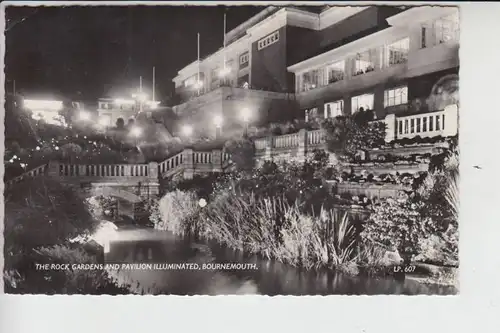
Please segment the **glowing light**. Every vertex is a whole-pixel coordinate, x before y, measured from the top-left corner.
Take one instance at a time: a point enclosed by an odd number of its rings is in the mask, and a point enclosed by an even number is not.
[[[99,122],[98,120],[99,125],[105,127],[110,125],[110,117],[108,116],[102,116],[101,118],[100,116]]]
[[[129,100],[121,98],[118,98],[114,100],[115,104],[122,105],[131,105],[135,104],[135,101],[133,100]]]
[[[140,92],[142,93],[134,94],[133,93],[132,97],[137,99],[138,100],[142,102],[146,101],[146,100],[148,96],[147,94]]]
[[[191,136],[191,135],[193,131],[192,127],[189,125],[184,125],[181,130],[182,134],[185,136]]]
[[[203,86],[203,82],[199,80],[200,81],[195,82],[194,84],[194,88],[197,89],[201,89]]]
[[[90,120],[91,116],[90,118],[90,113],[86,111],[80,111],[79,116],[80,120],[86,121]]]
[[[244,122],[248,122],[250,117],[250,110],[246,108],[245,108],[241,110],[241,116]]]
[[[104,252],[109,252],[109,243],[116,238],[117,234],[116,232],[118,228],[117,227],[114,223],[107,221],[106,221],[102,224],[101,224],[94,234],[90,237],[99,244],[104,247]]]
[[[31,110],[39,110],[54,111],[58,111],[62,109],[63,107],[63,103],[62,101],[50,100],[35,100],[25,99],[24,102],[24,107]]]
[[[156,109],[160,103],[159,101],[149,101],[148,104],[151,109]]]
[[[203,198],[202,197],[199,201],[199,206],[202,208],[206,206],[207,205],[207,201]]]
[[[130,129],[132,130],[130,132],[132,136],[136,137],[140,137],[142,134],[142,129],[136,126]]]
[[[223,119],[222,116],[218,115],[214,117],[214,123],[216,127],[221,127],[222,123],[223,123]]]
[[[59,147],[57,146],[56,145],[55,150],[59,150]]]
[[[219,72],[219,77],[225,77],[231,73],[231,69],[230,67],[226,67],[222,69]]]
[[[20,163],[20,165],[23,169],[24,168],[28,165],[24,163]]]
[[[37,152],[38,151],[41,149],[38,145],[36,148]]]

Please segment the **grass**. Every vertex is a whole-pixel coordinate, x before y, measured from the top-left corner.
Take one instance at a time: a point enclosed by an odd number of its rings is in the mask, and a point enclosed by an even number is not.
[[[232,249],[260,255],[267,259],[272,259],[295,266],[308,268],[329,267],[338,267],[353,264],[356,259],[356,243],[357,231],[347,213],[341,214],[334,210],[322,209],[316,216],[303,213],[297,204],[290,204],[281,198],[270,198],[258,199],[253,195],[244,195],[238,196],[233,193],[224,193],[215,198],[211,203],[196,214],[194,209],[195,199],[190,195],[177,191],[164,197],[161,201],[162,227],[167,230],[188,231],[204,238],[214,240]],[[180,197],[193,202],[181,204],[177,203]]]

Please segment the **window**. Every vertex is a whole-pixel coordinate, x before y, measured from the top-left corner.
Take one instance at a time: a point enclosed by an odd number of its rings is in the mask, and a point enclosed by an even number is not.
[[[407,62],[409,49],[409,37],[402,39],[391,44],[387,46],[386,51],[386,58],[385,60],[386,66],[390,66]]]
[[[386,90],[385,89],[384,96],[384,107],[386,107],[404,104],[408,103],[408,90],[407,86],[403,86],[405,87],[400,87],[392,89]]]
[[[249,54],[250,53],[246,52],[241,55],[240,54],[239,61],[239,67],[240,69],[245,68],[248,66],[249,62]]]
[[[194,85],[196,82],[196,76],[196,75],[189,78],[184,81],[184,86],[187,87]]]
[[[317,116],[317,108],[313,108],[309,109],[306,109],[305,112],[305,121],[307,122],[316,118]]]
[[[343,115],[343,100],[339,100],[330,103],[326,103],[325,105],[324,114],[325,119],[330,118],[332,118]]]
[[[306,91],[317,88],[318,87],[319,79],[319,70],[313,70],[313,71],[305,73],[302,76],[302,91]]]
[[[355,76],[370,72],[375,70],[375,60],[377,56],[377,49],[373,49],[360,53],[357,54],[354,60],[354,65],[353,76]]]
[[[426,48],[426,44],[427,36],[426,38],[427,32],[427,27],[423,26],[421,28],[421,48]]]
[[[327,66],[327,73],[326,80],[327,80],[326,84],[330,84],[344,79],[345,66],[345,62],[344,60]]]
[[[434,22],[434,31],[435,41],[436,45],[453,41],[459,41],[459,19],[458,14],[453,14],[448,16],[441,18]]]
[[[212,70],[211,75],[211,81],[213,82],[218,80],[219,78],[220,69],[217,66],[216,68]]]
[[[361,95],[353,97],[352,96],[351,103],[352,112],[353,114],[356,112],[360,111],[373,110],[374,102],[374,95],[372,94],[363,94],[365,95]]]
[[[279,31],[275,31],[275,32],[265,37],[258,41],[257,46],[258,46],[258,50],[260,50],[265,48],[272,44],[276,43],[279,39]]]

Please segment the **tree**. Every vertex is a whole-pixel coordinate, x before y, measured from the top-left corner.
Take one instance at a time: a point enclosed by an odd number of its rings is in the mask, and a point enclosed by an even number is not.
[[[225,150],[231,155],[231,159],[235,164],[238,170],[245,171],[249,171],[253,169],[255,163],[254,159],[255,155],[255,148],[253,142],[245,138],[242,139],[230,140],[226,142],[224,146]]]
[[[121,130],[123,130],[125,127],[125,123],[123,118],[118,118],[116,122],[116,127]]]

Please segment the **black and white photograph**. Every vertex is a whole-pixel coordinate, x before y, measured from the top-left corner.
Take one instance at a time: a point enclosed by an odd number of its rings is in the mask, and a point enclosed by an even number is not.
[[[70,295],[293,295],[459,295],[459,160],[459,85],[460,9],[455,5],[400,5],[389,2],[370,5],[314,3],[195,4],[89,4],[53,3],[30,5],[12,2],[5,5],[4,112],[4,250],[3,281],[5,294]]]

